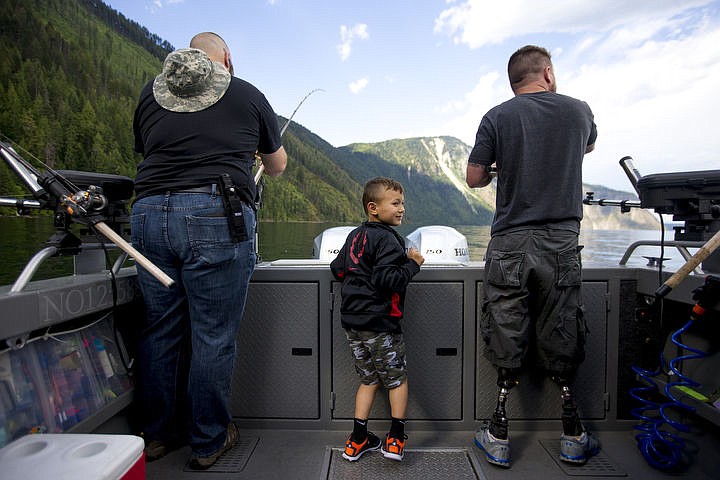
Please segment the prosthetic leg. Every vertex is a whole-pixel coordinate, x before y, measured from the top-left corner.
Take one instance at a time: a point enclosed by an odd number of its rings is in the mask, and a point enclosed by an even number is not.
[[[487,422],[476,432],[474,441],[477,446],[485,452],[486,460],[490,463],[506,468],[510,467],[510,446],[508,438],[508,420],[505,407],[506,401],[510,390],[518,383],[517,378],[517,369],[498,368],[498,398],[496,408],[489,423]]]
[[[560,446],[560,459],[566,462],[576,464],[583,464],[587,461],[589,457],[598,453],[600,449],[600,445],[598,440],[585,431],[585,429],[580,419],[572,393],[570,376],[551,376],[552,380],[561,388],[562,407],[563,411],[562,418],[563,433],[561,437]]]
[[[510,389],[517,385],[517,369],[498,368],[498,377],[497,381],[498,391],[498,395],[496,407],[491,420],[489,430],[492,435],[499,439],[508,439],[508,420],[505,406]]]
[[[577,407],[575,403],[571,388],[571,379],[561,376],[553,376],[552,379],[561,389],[562,406],[562,415],[563,435],[579,436],[583,433],[584,429],[578,414]]]

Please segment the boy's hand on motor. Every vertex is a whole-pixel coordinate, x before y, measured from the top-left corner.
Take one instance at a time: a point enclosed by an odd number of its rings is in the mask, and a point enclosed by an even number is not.
[[[424,258],[418,250],[411,246],[408,252],[408,257],[412,260],[416,262],[421,267],[425,260]]]

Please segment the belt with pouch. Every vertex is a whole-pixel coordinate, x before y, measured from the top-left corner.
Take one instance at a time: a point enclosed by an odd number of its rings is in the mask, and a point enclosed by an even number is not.
[[[187,188],[173,191],[170,193],[197,193],[214,195],[218,195],[222,197],[225,211],[231,233],[235,241],[245,241],[249,239],[244,221],[242,207],[244,202],[239,197],[237,190],[228,174],[224,174],[219,177],[219,183],[199,187]]]

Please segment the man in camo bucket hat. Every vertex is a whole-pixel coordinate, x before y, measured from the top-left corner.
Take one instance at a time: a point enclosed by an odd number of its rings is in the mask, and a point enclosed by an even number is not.
[[[248,291],[248,287],[255,264],[256,189],[253,168],[259,155],[266,175],[277,176],[285,170],[287,160],[276,115],[265,95],[252,84],[234,75],[229,47],[218,34],[205,31],[194,36],[188,47],[168,54],[161,73],[147,82],[140,93],[133,121],[135,150],[144,157],[138,165],[134,183],[136,195],[132,210],[131,233],[133,246],[175,281],[176,287],[168,290],[139,265],[136,277],[146,306],[139,330],[137,364],[138,425],[145,439],[145,461],[152,462],[189,443],[191,455],[187,468],[195,470],[210,469],[222,455],[232,449],[238,438],[238,429],[232,421],[230,392],[237,353],[236,341]],[[226,210],[222,191],[229,192]]]
[[[225,93],[230,85],[231,75],[225,67],[218,62],[212,62],[204,51],[194,48],[184,48],[170,53],[165,60],[162,73],[157,76],[153,84],[153,94],[155,99],[163,108],[175,112],[195,112],[203,110],[215,104]]]

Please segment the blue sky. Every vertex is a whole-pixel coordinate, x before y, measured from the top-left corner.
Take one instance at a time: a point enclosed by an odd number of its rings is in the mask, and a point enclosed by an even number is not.
[[[186,47],[193,34],[212,30],[224,37],[231,49],[236,75],[253,83],[265,93],[278,114],[288,117],[307,93],[317,88],[293,119],[335,146],[421,136],[450,135],[472,145],[479,120],[488,109],[512,96],[506,77],[507,58],[518,48],[529,43],[544,46],[552,52],[559,92],[585,100],[594,111],[599,132],[595,151],[584,159],[584,182],[632,191],[617,161],[629,154],[641,174],[719,168],[720,131],[715,120],[720,111],[720,0],[563,0],[545,1],[515,0],[383,0],[344,1],[338,0],[105,0],[112,7],[178,48]]]

